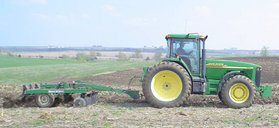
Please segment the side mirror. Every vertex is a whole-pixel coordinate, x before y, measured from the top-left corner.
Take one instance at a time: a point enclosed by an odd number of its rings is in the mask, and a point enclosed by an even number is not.
[[[204,42],[208,37],[208,35],[206,35],[204,39]]]

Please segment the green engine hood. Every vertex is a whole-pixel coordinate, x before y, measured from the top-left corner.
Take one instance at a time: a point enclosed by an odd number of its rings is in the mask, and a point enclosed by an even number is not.
[[[261,66],[255,64],[244,62],[235,61],[227,60],[206,60],[206,68],[224,68],[239,69],[250,69],[261,68]]]
[[[255,74],[256,68],[260,68],[262,67],[258,65],[245,62],[234,61],[228,60],[206,60],[206,75],[207,79],[211,79],[218,80],[223,77],[223,75],[227,73],[227,72],[234,71],[241,71],[241,73],[249,78],[250,78],[253,82],[255,78]]]

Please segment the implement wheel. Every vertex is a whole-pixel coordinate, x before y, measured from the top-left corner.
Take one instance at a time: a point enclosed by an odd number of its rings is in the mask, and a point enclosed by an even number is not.
[[[240,75],[236,75],[236,76],[229,78],[224,84],[224,85],[221,90],[221,101],[225,104],[232,108],[238,108],[249,107],[253,104],[255,88],[251,80],[245,76]]]
[[[53,95],[49,94],[38,94],[36,95],[35,96],[35,101],[38,107],[49,107],[53,106],[54,102],[54,98],[55,99]]]
[[[182,105],[188,98],[191,92],[191,83],[192,83],[189,75],[187,71],[180,65],[174,62],[170,62],[166,61],[155,65],[148,70],[143,80],[143,82],[142,86],[144,95],[146,99],[152,106],[160,108],[165,107],[176,107]]]
[[[85,99],[81,97],[79,97],[75,99],[73,103],[73,106],[76,107],[86,107],[87,105],[87,103]]]

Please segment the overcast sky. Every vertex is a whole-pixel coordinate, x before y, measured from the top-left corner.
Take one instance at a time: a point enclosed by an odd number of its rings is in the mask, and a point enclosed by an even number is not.
[[[172,0],[75,0],[0,0],[0,46],[45,46],[49,45],[62,46],[88,46],[97,45],[119,47],[166,46],[165,36],[170,33],[180,33],[197,32],[204,35],[209,35],[207,43],[207,48],[212,49],[239,48],[237,49],[261,49],[264,45],[272,49],[279,49],[279,39],[277,39],[279,32],[279,0]]]

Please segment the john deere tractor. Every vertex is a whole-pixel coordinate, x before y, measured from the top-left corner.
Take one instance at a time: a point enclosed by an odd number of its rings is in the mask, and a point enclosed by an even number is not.
[[[260,81],[262,68],[258,65],[244,62],[221,60],[206,60],[206,55],[205,42],[208,36],[204,36],[197,34],[193,34],[168,34],[166,37],[168,49],[167,54],[167,58],[158,64],[151,67],[145,67],[141,79],[143,92],[147,101],[155,107],[161,108],[164,107],[174,107],[179,106],[186,102],[191,94],[212,95],[218,95],[221,101],[229,107],[236,108],[248,107],[252,105],[254,98],[257,93],[263,97],[267,97],[271,95],[271,86],[261,86]]]

